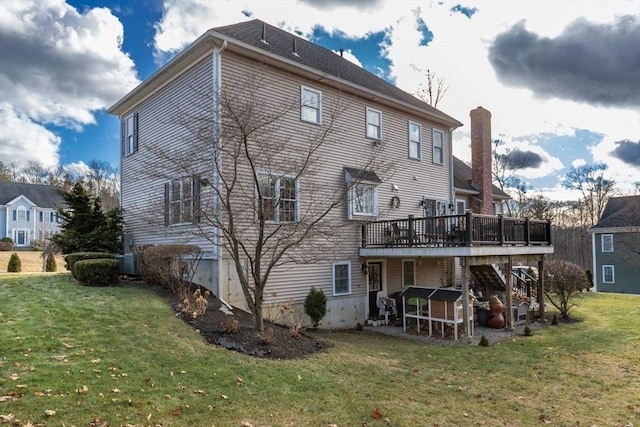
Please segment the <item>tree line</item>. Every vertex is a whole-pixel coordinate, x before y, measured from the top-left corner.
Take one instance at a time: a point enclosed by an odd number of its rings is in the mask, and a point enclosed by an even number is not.
[[[562,186],[567,189],[578,191],[579,197],[575,200],[556,201],[539,194],[530,194],[532,189],[517,175],[521,170],[531,165],[525,156],[514,150],[500,148],[505,144],[500,140],[495,140],[493,155],[493,178],[496,185],[512,198],[505,203],[505,214],[517,217],[526,217],[549,220],[552,222],[552,240],[554,247],[553,258],[565,260],[578,265],[588,271],[591,267],[591,235],[586,231],[597,223],[610,197],[622,194],[615,181],[605,177],[608,166],[602,162],[572,167],[562,180]],[[640,191],[640,182],[635,183],[636,191]]]
[[[92,160],[87,163],[85,171],[81,172],[72,172],[63,166],[47,167],[36,161],[30,161],[21,166],[12,163],[6,164],[0,160],[0,181],[47,185],[62,188],[68,191],[77,183],[81,183],[88,193],[101,200],[102,208],[106,211],[119,207],[120,189],[120,177],[118,168],[105,161],[97,160]]]

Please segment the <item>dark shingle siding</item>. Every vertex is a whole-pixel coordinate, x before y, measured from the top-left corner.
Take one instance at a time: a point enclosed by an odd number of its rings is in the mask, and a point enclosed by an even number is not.
[[[246,22],[215,28],[213,31],[244,43],[330,75],[406,103],[449,121],[459,123],[451,117],[382,79],[347,60],[332,51],[258,20],[252,20]],[[264,27],[266,44],[262,40],[263,32]],[[297,55],[293,53],[294,41]]]
[[[65,207],[64,200],[61,193],[62,189],[46,185],[9,182],[0,182],[0,205],[5,205],[17,197],[22,195],[28,199],[37,206],[43,208],[48,208]]]

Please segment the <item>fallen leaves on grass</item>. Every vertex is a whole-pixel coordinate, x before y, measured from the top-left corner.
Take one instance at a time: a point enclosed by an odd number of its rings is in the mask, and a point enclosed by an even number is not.
[[[12,413],[8,414],[4,414],[6,415],[0,414],[0,422],[4,423],[8,423],[12,421],[14,419],[14,415]]]
[[[372,416],[374,419],[378,419],[382,418],[383,415],[382,414],[377,407],[375,408],[374,408],[372,412]]]
[[[55,416],[57,412],[54,410],[45,410],[44,413],[46,416],[51,417]]]
[[[88,394],[88,387],[85,385],[84,384],[81,388],[77,389],[76,388],[76,393],[81,394]]]
[[[242,378],[238,377],[236,381],[237,385],[240,386],[244,386],[244,380]]]

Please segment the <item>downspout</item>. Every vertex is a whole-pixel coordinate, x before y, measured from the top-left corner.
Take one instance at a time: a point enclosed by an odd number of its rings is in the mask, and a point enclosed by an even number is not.
[[[227,41],[223,39],[223,45],[219,48],[214,48],[212,59],[213,76],[212,80],[213,88],[213,105],[214,127],[214,142],[218,147],[221,143],[220,120],[220,106],[219,93],[221,89],[221,55],[227,46]],[[231,306],[222,298],[223,292],[223,269],[220,231],[218,226],[216,229],[215,243],[217,255],[216,261],[217,271],[217,296],[224,305],[231,310]],[[215,185],[216,203],[214,203],[215,217],[219,218],[220,211],[218,199],[221,189],[221,184],[220,175],[222,158],[219,150],[216,150],[214,158],[217,166],[214,172],[213,180]]]
[[[597,263],[596,250],[596,234],[594,231],[592,234],[591,232],[592,238],[592,268],[593,288],[593,292],[596,293],[598,292],[598,275],[597,266],[596,261]]]

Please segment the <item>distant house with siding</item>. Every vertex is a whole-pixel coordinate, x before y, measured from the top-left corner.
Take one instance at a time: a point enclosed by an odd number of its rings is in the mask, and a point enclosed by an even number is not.
[[[592,239],[592,256],[594,291],[640,294],[640,196],[610,197],[597,224],[589,229]]]
[[[16,248],[29,248],[35,240],[43,240],[53,234],[58,233],[60,229],[56,209],[65,206],[60,188],[46,185],[10,182],[0,182],[0,237],[8,237],[12,239]]]

